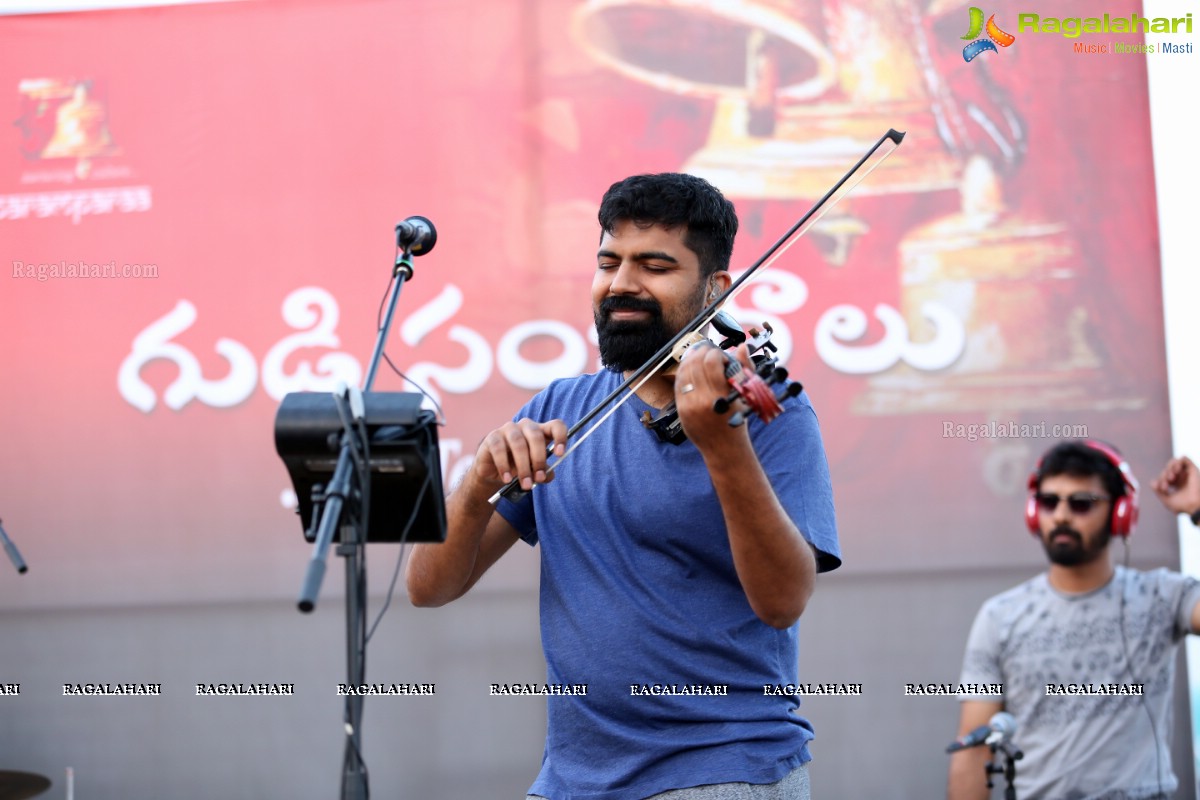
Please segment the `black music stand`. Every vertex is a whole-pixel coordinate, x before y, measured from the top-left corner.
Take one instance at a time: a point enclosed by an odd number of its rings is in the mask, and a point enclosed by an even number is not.
[[[374,392],[363,395],[370,472],[369,499],[366,539],[367,543],[443,542],[446,534],[446,520],[435,414],[420,407],[424,396],[416,393],[390,393]],[[337,465],[340,435],[344,430],[338,414],[338,399],[330,393],[295,392],[285,396],[276,414],[275,448],[286,466],[294,488],[306,540],[312,543],[317,538],[314,520]],[[334,541],[341,541],[341,536],[335,531]]]

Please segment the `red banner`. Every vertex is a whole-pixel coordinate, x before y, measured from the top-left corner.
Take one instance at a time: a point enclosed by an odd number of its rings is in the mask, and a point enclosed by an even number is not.
[[[0,288],[6,469],[0,517],[46,579],[19,600],[34,604],[293,594],[307,553],[272,439],[274,411],[284,393],[362,382],[395,252],[393,224],[414,213],[433,219],[440,239],[404,290],[387,352],[395,365],[439,400],[448,422],[440,431],[446,483],[465,468],[479,440],[552,378],[596,368],[589,294],[600,196],[610,183],[634,172],[689,171],[709,177],[735,201],[743,222],[733,261],[744,269],[889,128],[908,131],[903,147],[737,302],[745,323],[772,322],[789,369],[809,390],[825,433],[848,569],[955,567],[1023,558],[1019,494],[1035,457],[1059,438],[1100,437],[1117,443],[1146,477],[1165,461],[1169,447],[1145,54],[1089,55],[1060,33],[1022,32],[999,12],[1012,43],[965,58],[966,7],[913,0],[766,0],[742,3],[524,2],[361,2],[253,2],[1,20],[0,98],[14,124],[0,128],[0,240],[6,274]],[[406,383],[386,368],[375,388],[401,391]],[[1141,34],[1105,34],[1107,41],[1143,42]]]

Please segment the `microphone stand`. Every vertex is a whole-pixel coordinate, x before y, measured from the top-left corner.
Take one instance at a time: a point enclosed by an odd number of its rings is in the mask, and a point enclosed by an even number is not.
[[[19,574],[23,574],[27,572],[28,568],[14,544],[3,529],[2,521],[0,521],[0,541],[8,556]]]
[[[989,790],[993,788],[992,774],[1003,774],[1006,782],[1004,800],[1017,800],[1017,795],[1015,787],[1016,761],[1023,759],[1023,752],[1007,741],[1000,741],[989,745],[993,759],[986,764],[987,784]],[[998,750],[1005,755],[1005,762],[1002,766],[996,763],[996,754]]]
[[[365,682],[366,612],[367,597],[365,559],[369,513],[370,461],[362,393],[353,387],[333,393],[343,427],[337,463],[328,486],[313,486],[313,525],[318,527],[315,542],[298,605],[300,611],[310,613],[315,607],[334,531],[340,525],[343,532],[336,553],[345,559],[346,591],[346,644],[348,685],[355,688]],[[347,693],[344,717],[346,735],[340,797],[344,800],[366,800],[369,796],[368,776],[361,750],[362,695]],[[393,284],[382,326],[379,331],[362,391],[371,391],[403,283],[413,277],[413,243],[400,241],[402,248],[393,269]],[[417,254],[422,254],[432,247],[431,243]]]

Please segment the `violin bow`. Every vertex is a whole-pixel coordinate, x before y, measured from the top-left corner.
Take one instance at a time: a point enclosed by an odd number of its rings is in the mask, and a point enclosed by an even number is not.
[[[568,430],[569,440],[595,419],[594,424],[576,438],[568,449],[546,469],[548,475],[573,452],[602,424],[655,374],[674,359],[673,353],[677,344],[709,324],[724,302],[735,297],[753,275],[761,269],[768,267],[804,235],[830,210],[883,162],[902,143],[905,133],[890,128],[849,171],[736,280],[699,312],[697,316],[657,351],[654,355]],[[488,499],[494,506],[501,497],[514,499],[528,492],[520,488],[519,479],[515,478]],[[547,448],[548,456],[552,451],[552,445]]]

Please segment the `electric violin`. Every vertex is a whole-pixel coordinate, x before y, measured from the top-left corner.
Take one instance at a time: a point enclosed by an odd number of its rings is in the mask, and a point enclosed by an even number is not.
[[[718,311],[712,320],[712,325],[724,338],[717,346],[724,352],[726,361],[725,376],[730,386],[730,393],[714,402],[713,411],[724,415],[739,398],[746,404],[749,411],[768,423],[783,412],[782,400],[800,394],[804,387],[798,382],[787,383],[788,371],[778,365],[777,347],[770,341],[773,331],[765,321],[762,329],[752,328],[747,333],[734,318],[724,311]],[[643,413],[642,422],[645,427],[653,431],[662,442],[678,445],[687,440],[673,399],[655,418],[649,411]],[[744,343],[746,344],[755,371],[748,372],[739,361],[727,352]],[[729,417],[728,424],[732,427],[741,426],[748,417],[747,412],[738,410]],[[777,392],[769,387],[784,386]]]

